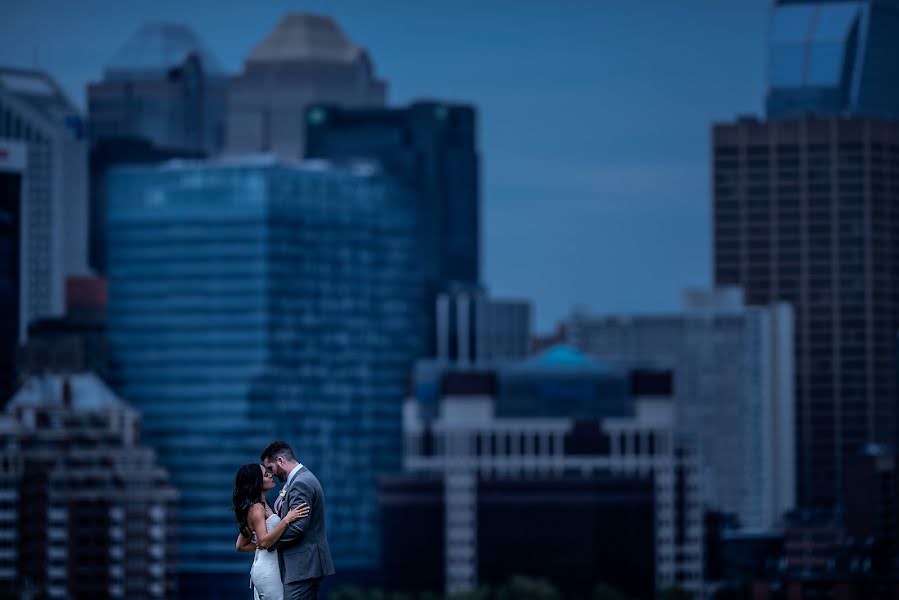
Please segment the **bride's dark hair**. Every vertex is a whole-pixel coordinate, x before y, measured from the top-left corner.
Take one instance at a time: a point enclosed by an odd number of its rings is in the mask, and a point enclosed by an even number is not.
[[[238,471],[235,480],[235,485],[232,497],[233,506],[232,507],[239,525],[240,532],[248,539],[252,539],[252,533],[248,524],[248,512],[252,505],[260,502],[263,486],[263,477],[260,465],[255,463],[243,465]]]

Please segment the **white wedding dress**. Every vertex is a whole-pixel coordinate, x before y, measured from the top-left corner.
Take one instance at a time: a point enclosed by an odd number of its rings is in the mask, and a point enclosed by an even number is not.
[[[283,587],[281,579],[277,551],[270,552],[264,549],[256,549],[254,560],[250,574],[252,584],[254,588],[254,600],[283,600]],[[273,514],[266,519],[266,530],[269,532],[277,526],[281,519],[277,514]]]

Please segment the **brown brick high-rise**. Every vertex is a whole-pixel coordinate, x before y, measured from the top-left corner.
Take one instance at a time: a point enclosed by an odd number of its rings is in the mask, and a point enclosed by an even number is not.
[[[867,443],[896,441],[896,351],[899,322],[899,122],[862,118],[808,119],[765,122],[749,119],[715,125],[712,132],[714,281],[716,285],[742,285],[749,304],[767,304],[780,299],[795,305],[795,347],[798,498],[802,506],[827,506],[839,501],[844,460]]]

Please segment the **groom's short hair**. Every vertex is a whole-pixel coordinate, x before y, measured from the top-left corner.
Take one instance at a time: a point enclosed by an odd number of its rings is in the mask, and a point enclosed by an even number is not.
[[[261,460],[264,461],[267,459],[271,461],[276,461],[278,457],[282,457],[286,460],[297,461],[290,445],[283,441],[274,441],[265,448],[261,455]]]

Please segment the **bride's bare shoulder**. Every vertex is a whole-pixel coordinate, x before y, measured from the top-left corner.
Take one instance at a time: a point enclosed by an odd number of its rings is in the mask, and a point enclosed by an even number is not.
[[[264,521],[266,509],[261,502],[257,502],[250,506],[247,513],[248,519],[263,519]]]

